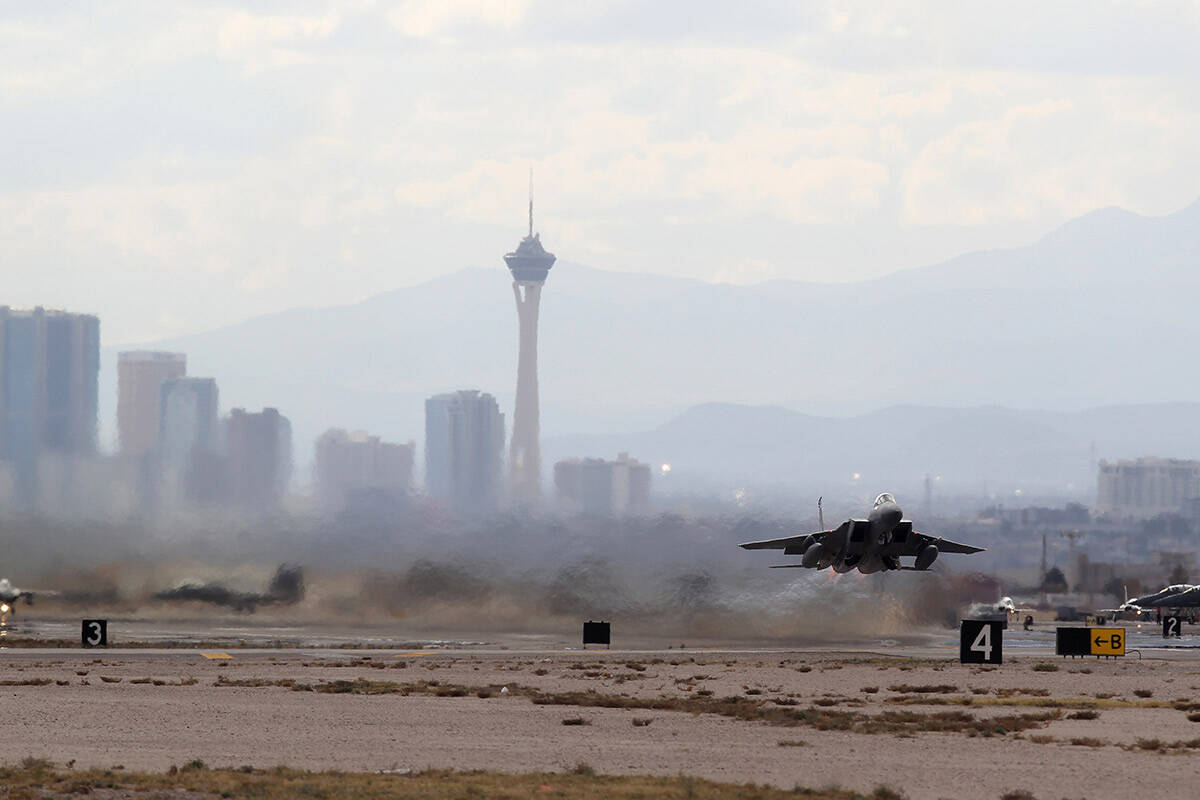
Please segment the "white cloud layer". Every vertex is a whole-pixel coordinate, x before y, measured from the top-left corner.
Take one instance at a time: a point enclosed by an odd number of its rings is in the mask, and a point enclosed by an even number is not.
[[[220,5],[172,3],[25,6],[0,19],[0,266],[9,278],[5,303],[69,306],[103,313],[106,341],[125,341],[205,328],[293,305],[345,302],[469,265],[495,265],[522,233],[527,169],[535,167],[539,224],[548,243],[564,260],[725,280],[861,278],[953,255],[963,248],[1019,243],[1079,213],[1115,203],[1149,215],[1170,212],[1200,194],[1200,2],[1079,2],[993,6],[936,1],[887,4],[842,0],[813,3],[724,3],[542,2],[538,0],[359,1]]]

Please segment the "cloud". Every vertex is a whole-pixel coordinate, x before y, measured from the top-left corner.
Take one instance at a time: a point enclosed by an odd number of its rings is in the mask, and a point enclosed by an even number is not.
[[[530,5],[529,0],[405,0],[388,14],[388,21],[404,36],[415,38],[434,38],[459,33],[464,29],[512,29],[521,22]]]
[[[1039,232],[1098,206],[1121,204],[1143,213],[1166,213],[1200,195],[1200,95],[1196,91],[1200,16],[1194,4],[1101,2],[986,7],[936,0],[882,5],[861,0],[729,4],[464,0],[261,2],[251,6],[113,2],[105,15],[26,4],[0,22],[0,151],[0,234],[13,302],[83,303],[106,314],[106,336],[167,325],[191,331],[280,307],[341,302],[497,257],[523,229],[527,170],[535,166],[539,221],[560,257],[607,267],[739,280],[775,275],[818,280],[875,275],[962,248],[1010,243],[1012,230]],[[80,279],[79,263],[101,265]]]
[[[1140,80],[1076,87],[1075,91],[1008,108],[995,117],[962,122],[924,146],[902,175],[904,218],[913,223],[979,225],[1000,219],[1069,218],[1103,206],[1116,205],[1162,214],[1189,202],[1200,189],[1194,170],[1200,158],[1195,142],[1200,134],[1200,112],[1181,107]]]

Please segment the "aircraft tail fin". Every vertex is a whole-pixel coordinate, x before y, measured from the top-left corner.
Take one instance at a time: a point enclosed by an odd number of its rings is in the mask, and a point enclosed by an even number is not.
[[[824,531],[825,529],[823,518],[823,514],[822,503],[823,496],[818,497],[818,503],[819,529]]]

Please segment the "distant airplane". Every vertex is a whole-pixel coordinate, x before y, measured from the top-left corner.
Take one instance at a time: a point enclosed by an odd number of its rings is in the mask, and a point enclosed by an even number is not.
[[[844,573],[856,568],[864,574],[887,570],[927,570],[941,552],[971,554],[985,549],[955,542],[912,531],[912,521],[902,519],[904,514],[890,493],[878,495],[866,520],[850,519],[834,529],[804,535],[744,543],[739,546],[745,549],[781,549],[785,555],[801,555],[801,563],[771,565],[777,568],[802,568],[825,569],[831,567],[837,572]],[[915,558],[914,566],[901,566],[900,557],[911,556]],[[823,528],[823,514],[819,522]]]
[[[20,589],[14,586],[8,578],[0,578],[0,613],[14,613],[17,599],[24,598],[27,604],[32,605],[35,594],[57,594],[54,592],[48,592],[42,591],[36,592]]]
[[[1131,611],[1137,613],[1151,609],[1171,609],[1200,607],[1200,585],[1177,584],[1166,587],[1158,592],[1141,597],[1130,599],[1127,592],[1125,602],[1116,610],[1121,611]]]

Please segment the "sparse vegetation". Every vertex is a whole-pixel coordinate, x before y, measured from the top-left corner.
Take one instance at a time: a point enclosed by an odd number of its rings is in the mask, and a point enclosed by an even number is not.
[[[1046,662],[1042,662],[1033,665],[1031,669],[1037,672],[1057,672],[1060,668],[1057,664]]]
[[[587,726],[591,724],[590,720],[580,717],[573,717],[571,718],[564,718],[562,721],[562,725],[567,726]]]
[[[943,684],[931,685],[921,685],[899,684],[890,686],[887,689],[892,692],[912,694],[944,694],[958,692],[957,686]]]
[[[751,800],[901,800],[904,796],[891,787],[880,787],[866,795],[842,789],[806,789],[786,790],[750,784],[721,783],[688,776],[605,776],[583,761],[564,773],[534,773],[511,775],[492,772],[457,772],[446,770],[415,770],[406,774],[311,772],[286,768],[255,769],[247,766],[232,768],[210,768],[198,760],[159,774],[106,770],[60,771],[45,759],[26,759],[20,767],[0,768],[0,780],[11,797],[74,796],[156,796],[253,797],[271,800],[300,797],[335,797],[353,800],[386,797],[402,800],[436,797],[452,800],[485,797],[540,797],[550,786],[554,797],[575,800],[673,800],[687,798],[706,800],[739,797]]]
[[[1093,737],[1076,737],[1069,740],[1069,744],[1077,746],[1082,746],[1094,748],[1107,746],[1110,742]]]
[[[1149,698],[1153,696],[1153,691],[1145,689],[1137,689],[1133,691],[1134,695],[1140,698]]]
[[[1092,710],[1081,710],[1067,715],[1067,719],[1072,720],[1096,720],[1099,716],[1099,712]]]

